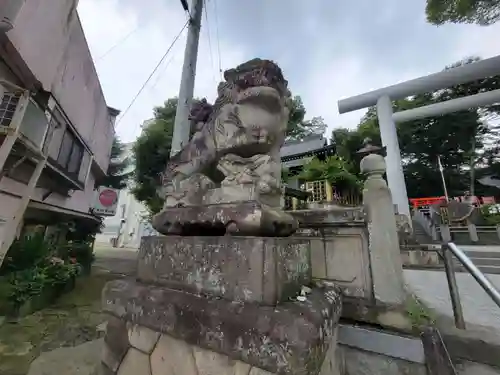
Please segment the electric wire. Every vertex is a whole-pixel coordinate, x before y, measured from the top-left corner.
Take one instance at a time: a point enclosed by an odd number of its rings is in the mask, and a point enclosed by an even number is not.
[[[162,69],[159,73],[154,81],[151,86],[151,90],[153,90],[159,82],[161,78],[166,71],[168,67],[175,57],[175,54],[172,54],[171,56],[164,65]]]
[[[218,52],[218,63],[219,71],[221,78],[222,81],[223,79],[222,60],[221,56],[219,32],[218,19],[217,0],[213,0],[214,6],[215,21],[216,27],[217,50]]]
[[[172,42],[167,50],[153,70],[144,83],[132,100],[117,122],[116,129],[120,123],[133,105],[153,76],[162,63],[165,59],[177,41],[180,37],[187,26],[190,20],[187,20],[186,22]],[[134,131],[135,132],[137,125]]]
[[[135,33],[140,29],[140,25],[137,25],[136,27],[121,39],[115,43],[115,44],[99,57],[96,60],[96,62],[103,60],[103,59],[119,46],[125,42],[127,40]]]
[[[216,84],[217,86],[217,80],[215,75],[214,72],[216,69],[214,64],[213,51],[211,41],[210,30],[208,16],[207,5],[207,1],[203,0],[204,6],[203,8],[206,22],[206,26],[209,50],[211,66],[212,66],[212,73],[215,85]]]

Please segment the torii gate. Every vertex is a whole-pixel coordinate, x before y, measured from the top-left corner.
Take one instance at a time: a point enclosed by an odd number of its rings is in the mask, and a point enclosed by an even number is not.
[[[400,123],[487,105],[500,103],[500,89],[447,101],[409,110],[393,113],[392,101],[404,98],[409,96],[433,91],[500,74],[500,56],[490,58],[472,63],[376,90],[338,101],[339,114],[346,113],[376,105],[382,142],[387,150],[386,160],[388,185],[391,190],[394,203],[397,207],[399,213],[404,214],[410,217],[410,211],[399,146],[396,129],[396,122]]]

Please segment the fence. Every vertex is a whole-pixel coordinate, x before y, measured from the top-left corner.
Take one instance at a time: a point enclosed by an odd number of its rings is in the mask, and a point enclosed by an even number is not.
[[[305,209],[316,204],[333,204],[341,206],[354,207],[362,205],[362,199],[361,194],[350,192],[344,192],[336,191],[330,182],[326,180],[315,181],[305,182],[302,189],[310,194],[310,197],[306,200],[302,200],[298,198],[287,196],[284,197],[284,208],[287,210],[296,210]]]

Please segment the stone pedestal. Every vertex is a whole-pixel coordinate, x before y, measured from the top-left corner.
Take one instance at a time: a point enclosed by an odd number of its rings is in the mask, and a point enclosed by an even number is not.
[[[103,374],[134,375],[263,374],[313,374],[338,375],[335,361],[337,324],[341,313],[341,293],[337,287],[303,288],[311,282],[309,245],[306,240],[287,238],[233,237],[169,237],[143,237],[138,262],[138,276],[136,280],[119,280],[108,283],[103,292],[103,310],[110,315],[101,366]]]
[[[270,305],[274,305],[298,294],[302,285],[310,284],[311,278],[311,270],[309,264],[310,248],[309,241],[291,238],[239,237],[224,236],[220,237],[203,237],[157,236],[159,237],[143,237],[138,262],[138,280],[145,283],[152,283],[186,291],[221,297],[229,300],[242,301],[254,301]]]

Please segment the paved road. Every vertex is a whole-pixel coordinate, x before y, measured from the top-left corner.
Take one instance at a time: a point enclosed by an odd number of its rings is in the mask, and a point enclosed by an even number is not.
[[[494,304],[490,298],[482,289],[474,279],[467,273],[457,273],[456,277],[465,318],[466,322],[493,328],[500,334],[500,308]],[[418,297],[430,307],[443,314],[453,317],[448,287],[445,273],[441,272],[417,270],[404,270],[404,274],[408,288],[414,292]],[[500,290],[500,275],[487,275],[491,282]]]
[[[96,246],[94,250],[96,258],[94,266],[100,269],[104,269],[116,274],[129,275],[135,274],[136,266],[136,262],[138,250],[130,248],[117,248]]]

